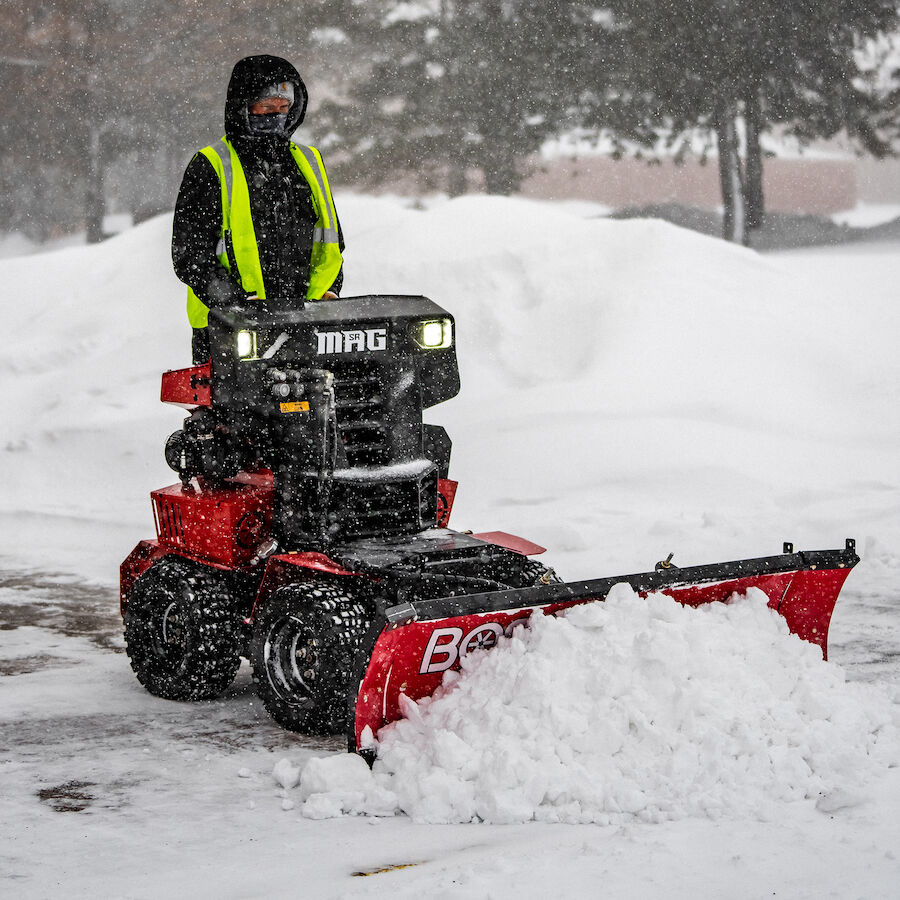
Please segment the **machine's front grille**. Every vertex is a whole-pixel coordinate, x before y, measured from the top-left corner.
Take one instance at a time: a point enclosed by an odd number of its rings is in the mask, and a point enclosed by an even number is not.
[[[390,463],[389,446],[385,414],[384,386],[379,365],[371,360],[356,360],[336,363],[330,367],[334,375],[335,404],[338,426],[346,450],[348,466],[381,466]]]

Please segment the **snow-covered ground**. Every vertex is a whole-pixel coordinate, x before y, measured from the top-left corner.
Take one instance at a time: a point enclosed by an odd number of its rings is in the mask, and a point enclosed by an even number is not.
[[[892,203],[877,204],[871,203],[860,203],[854,208],[837,213],[831,216],[832,220],[839,224],[843,224],[853,227],[863,228],[879,225],[893,220],[900,217],[900,204]]]
[[[161,447],[182,414],[158,403],[159,371],[188,363],[182,289],[168,262],[169,221],[160,217],[93,248],[82,246],[0,260],[8,338],[0,358],[0,531],[0,792],[4,805],[0,892],[14,896],[249,897],[261,895],[539,897],[554,893],[641,897],[895,897],[900,879],[900,749],[895,735],[900,697],[900,517],[900,378],[897,244],[868,244],[761,256],[660,222],[587,219],[579,209],[513,199],[466,197],[414,209],[396,199],[338,197],[348,248],[345,293],[422,292],[452,310],[457,319],[463,394],[429,413],[454,439],[453,475],[462,482],[453,515],[456,527],[519,533],[551,548],[545,557],[567,580],[645,570],[672,551],[681,565],[777,553],[786,539],[803,548],[839,547],[852,535],[863,558],[844,590],[833,621],[829,665],[782,645],[748,614],[718,623],[703,642],[695,625],[642,611],[646,653],[591,670],[594,679],[617,678],[621,690],[585,694],[585,682],[558,678],[555,697],[530,690],[534,734],[552,727],[552,714],[587,716],[627,695],[630,714],[666,713],[658,686],[672,685],[680,726],[654,747],[607,728],[610,756],[576,745],[581,786],[603,767],[605,797],[624,796],[622,772],[669,815],[597,815],[593,824],[463,824],[425,824],[403,816],[308,819],[314,776],[319,778],[319,811],[334,811],[340,741],[300,739],[273,726],[255,700],[246,668],[221,701],[196,705],[168,703],[144,694],[127,667],[116,622],[116,567],[138,539],[153,534],[148,491],[172,480]],[[584,633],[560,632],[529,652],[549,673],[591,645]],[[742,782],[735,743],[717,735],[726,719],[743,746],[789,748]],[[745,696],[713,691],[717,652],[730,673],[759,647],[759,682],[740,668]],[[439,741],[425,724],[410,741],[438,761],[430,785],[443,789]],[[515,741],[498,741],[497,776],[532,764],[515,756]],[[703,769],[684,767],[703,726],[710,731]],[[417,765],[392,775],[427,797]],[[688,772],[709,801],[663,777]],[[330,753],[336,761],[311,765],[307,785],[292,786],[296,770]],[[661,630],[677,640],[668,654],[654,640]],[[360,770],[345,769],[346,785],[359,784]],[[821,770],[800,772],[798,755]]]

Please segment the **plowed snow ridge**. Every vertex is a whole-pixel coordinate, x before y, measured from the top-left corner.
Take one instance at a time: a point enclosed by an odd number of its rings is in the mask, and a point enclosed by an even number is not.
[[[840,667],[823,661],[819,650],[789,634],[783,620],[766,606],[766,596],[752,588],[748,596],[698,609],[684,608],[662,594],[642,599],[621,583],[606,601],[572,609],[565,618],[537,617],[531,629],[488,652],[465,657],[462,675],[451,674],[435,697],[408,706],[407,718],[383,729],[373,773],[356,757],[332,757],[308,761],[299,780],[303,814],[316,818],[350,814],[392,815],[396,810],[426,822],[650,822],[734,813],[767,819],[785,802],[812,800],[825,810],[864,801],[866,780],[887,765],[900,763],[898,733],[887,697],[872,688],[847,682]],[[275,770],[282,783],[290,762],[283,761]]]

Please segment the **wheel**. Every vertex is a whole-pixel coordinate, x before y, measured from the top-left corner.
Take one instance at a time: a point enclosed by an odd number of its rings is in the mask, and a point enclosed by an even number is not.
[[[164,449],[164,457],[166,462],[170,469],[181,475],[182,471],[187,469],[185,438],[184,432],[180,430],[173,433],[167,438]]]
[[[182,559],[169,557],[154,565],[136,581],[124,619],[126,649],[133,669],[140,683],[152,694],[171,700],[202,700],[215,698],[230,685],[239,667],[242,638],[240,613],[223,577],[218,573]]]
[[[562,579],[557,574],[554,569],[548,567],[537,561],[529,559],[523,567],[521,575],[522,583],[521,587],[528,587],[562,583]]]
[[[274,593],[257,618],[252,638],[250,655],[257,692],[269,714],[284,728],[306,734],[334,734],[345,731],[348,717],[348,695],[355,653],[370,622],[370,616],[364,603],[348,596],[338,585],[316,582],[284,586]]]

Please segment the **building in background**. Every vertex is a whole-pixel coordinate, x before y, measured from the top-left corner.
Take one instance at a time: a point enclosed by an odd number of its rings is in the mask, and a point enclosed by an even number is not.
[[[526,161],[527,173],[518,192],[525,196],[544,199],[574,199],[602,204],[614,209],[637,208],[662,204],[673,204],[711,210],[721,208],[721,194],[718,169],[714,154],[704,163],[695,155],[679,163],[665,156],[650,161],[633,158],[615,159],[610,153],[562,144],[547,148],[543,154]],[[764,192],[767,211],[827,215],[851,209],[860,204],[900,204],[900,159],[879,160],[857,156],[839,141],[817,143],[800,151],[787,142],[770,148],[771,155],[764,159]]]

